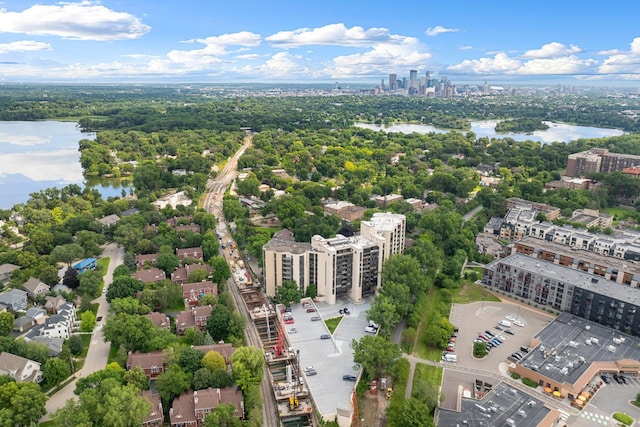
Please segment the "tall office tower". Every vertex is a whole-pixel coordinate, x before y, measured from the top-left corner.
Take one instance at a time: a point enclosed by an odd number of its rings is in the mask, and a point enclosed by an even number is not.
[[[489,86],[487,81],[485,80],[483,87],[483,94],[489,94]]]
[[[425,76],[426,81],[428,82],[430,79],[430,71],[426,71]]]
[[[384,78],[382,78],[381,81],[381,89],[385,89]]]
[[[417,70],[410,70],[409,80],[412,81],[417,80]]]
[[[389,90],[394,90],[397,88],[397,84],[396,79],[397,81],[397,75],[394,73],[390,74],[389,73],[389,78],[388,82],[389,86]]]
[[[406,77],[403,77],[402,80],[402,88],[405,89],[407,88],[407,81]]]

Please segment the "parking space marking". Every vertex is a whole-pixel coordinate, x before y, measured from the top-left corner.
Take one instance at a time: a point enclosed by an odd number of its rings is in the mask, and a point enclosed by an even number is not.
[[[487,318],[502,310],[502,308],[497,306],[488,306],[486,307],[482,307],[476,310],[476,316],[482,318]]]

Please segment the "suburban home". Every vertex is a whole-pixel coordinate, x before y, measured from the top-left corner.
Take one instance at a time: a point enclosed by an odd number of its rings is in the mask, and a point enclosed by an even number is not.
[[[140,367],[144,372],[148,378],[153,379],[164,372],[164,356],[163,351],[159,350],[154,352],[142,353],[137,351],[129,353],[126,364],[126,369],[130,370],[136,367]]]
[[[115,225],[119,222],[120,218],[119,216],[115,214],[111,214],[101,218],[97,220],[99,223],[108,228],[109,228]]]
[[[20,267],[9,263],[5,263],[5,264],[0,265],[0,284],[3,284],[9,281],[10,278],[13,271],[20,269]]]
[[[64,297],[60,295],[53,296],[55,297],[49,296],[45,296],[45,302],[44,309],[49,313],[58,313],[60,307],[67,303]]]
[[[193,306],[197,305],[200,299],[205,295],[209,294],[218,297],[218,286],[211,281],[207,280],[201,282],[189,283],[185,283],[181,285],[183,297],[185,301],[185,305],[189,306]]]
[[[142,269],[146,267],[156,267],[157,259],[160,253],[154,253],[152,254],[141,254],[135,256],[135,265],[138,270]]]
[[[205,354],[211,351],[215,351],[221,354],[224,358],[228,366],[230,366],[230,356],[237,350],[229,343],[221,343],[217,344],[203,345],[197,346],[193,346],[193,348],[200,351]]]
[[[47,314],[47,313],[44,309],[37,307],[30,307],[26,312],[24,317],[28,317],[32,318],[35,324],[43,324],[46,318]]]
[[[143,422],[141,427],[160,427],[163,425],[164,421],[163,407],[162,406],[160,395],[149,390],[143,390],[141,393],[143,397],[147,399],[152,405],[149,413]]]
[[[137,214],[141,212],[138,208],[131,208],[120,213],[122,217],[127,217],[132,215]]]
[[[35,301],[37,296],[45,295],[50,290],[50,286],[35,278],[31,277],[22,285],[27,292],[28,297]]]
[[[152,321],[153,324],[159,328],[168,329],[170,328],[170,321],[168,317],[163,313],[157,312],[151,312],[143,316],[145,317]]]
[[[178,225],[174,228],[176,233],[183,232],[192,232],[198,234],[200,234],[201,230],[200,225],[191,223],[193,224],[183,225]]]
[[[31,317],[25,316],[19,316],[21,317],[16,318],[13,323],[13,329],[15,332],[22,333],[28,330],[34,326],[34,321]]]
[[[189,275],[193,272],[200,270],[206,270],[209,276],[212,272],[212,267],[206,264],[190,264],[178,268],[173,272],[171,274],[171,279],[173,283],[181,284],[187,282]]]
[[[74,265],[73,264],[73,268],[79,273],[82,273],[89,270],[95,269],[97,262],[96,258],[94,258],[88,257],[90,258],[86,258],[79,262]]]
[[[37,343],[44,344],[48,348],[50,357],[57,357],[62,351],[63,345],[65,340],[61,338],[49,337],[37,335],[29,340]],[[27,340],[26,336],[24,340]],[[35,328],[34,329],[38,328],[38,326]]]
[[[167,219],[165,222],[173,228],[177,226],[181,223],[185,224],[189,224],[193,222],[193,217],[191,216],[174,217]]]
[[[180,261],[184,260],[185,258],[189,258],[203,261],[203,251],[202,247],[193,247],[195,248],[176,249],[176,254]]]
[[[162,281],[166,279],[166,274],[163,270],[153,267],[145,270],[140,270],[134,273],[132,277],[145,283],[151,283],[158,282]]]
[[[13,312],[26,309],[27,305],[27,292],[17,289],[11,289],[7,291],[0,294],[0,303],[5,305],[9,311],[13,311]]]
[[[24,382],[32,382],[39,383],[42,379],[42,373],[40,369],[40,363],[12,354],[13,353],[2,352],[0,355],[0,375],[7,375],[15,379],[15,381],[19,383]]]
[[[244,419],[244,404],[241,391],[234,387],[228,387],[221,389],[206,388],[208,389],[194,391],[190,390],[182,394],[174,400],[169,413],[171,427],[200,427],[204,426],[204,418],[214,410],[219,404],[230,404],[234,405],[236,409],[235,414],[239,419]]]
[[[76,320],[76,312],[75,307],[70,302],[60,307],[59,313],[51,316],[44,322],[43,327],[40,333],[41,336],[56,338],[68,339],[71,335],[72,330]]]
[[[211,305],[208,306],[196,307],[181,312],[176,315],[176,331],[178,335],[183,335],[186,330],[190,328],[196,328],[202,331],[206,329],[207,318],[211,315],[212,309]]]

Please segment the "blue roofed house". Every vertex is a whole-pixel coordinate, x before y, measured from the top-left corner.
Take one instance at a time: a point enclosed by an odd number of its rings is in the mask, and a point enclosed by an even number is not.
[[[4,292],[0,294],[0,303],[6,306],[8,310],[13,312],[26,309],[27,305],[27,292],[17,289],[11,289],[11,290]]]
[[[28,297],[35,300],[37,296],[44,296],[50,290],[50,286],[41,281],[35,278],[30,277],[28,281],[23,284],[23,286],[27,292]]]
[[[96,266],[97,261],[96,258],[86,258],[72,266],[74,267],[73,268],[79,272],[77,273],[82,273],[89,270],[94,269]]]

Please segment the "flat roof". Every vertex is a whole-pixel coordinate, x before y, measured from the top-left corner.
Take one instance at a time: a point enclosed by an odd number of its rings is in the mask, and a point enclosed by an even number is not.
[[[502,427],[511,425],[521,427],[537,427],[547,416],[552,411],[544,406],[544,402],[532,396],[501,382],[494,387],[481,401],[469,398],[462,398],[460,412],[443,409],[438,410],[438,426],[447,427],[453,426],[484,427]]]
[[[615,269],[640,275],[640,267],[635,262],[612,257],[605,256],[591,251],[569,247],[565,245],[540,239],[530,236],[528,236],[516,242],[537,248],[557,253],[561,255],[569,256],[579,260],[589,261],[591,263],[608,266],[608,270]]]
[[[625,359],[640,360],[640,339],[574,315],[568,313],[564,313],[548,324],[534,338],[540,339],[540,344],[521,359],[518,364],[540,372],[545,376],[560,383],[564,382],[574,384],[584,373],[593,362],[611,362]]]
[[[521,254],[516,253],[505,258],[494,261],[487,266],[490,268],[497,264],[509,265],[513,267],[536,273],[537,275],[555,280],[603,295],[634,304],[640,304],[640,288],[634,288],[608,280],[601,276],[588,273]]]

